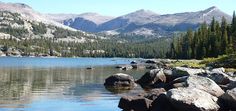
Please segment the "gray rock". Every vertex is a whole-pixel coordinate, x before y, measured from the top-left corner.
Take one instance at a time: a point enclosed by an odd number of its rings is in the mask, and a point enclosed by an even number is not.
[[[212,80],[208,78],[199,76],[189,76],[187,80],[186,81],[186,82],[188,86],[188,87],[192,88],[196,88],[204,91],[207,92],[212,95],[218,97],[222,95],[223,93],[224,95],[224,91]]]
[[[229,83],[230,83],[231,79],[231,77],[224,73],[220,71],[213,71],[215,72],[211,72],[209,75],[209,78],[216,82],[216,83],[221,85],[225,85]]]
[[[130,65],[131,64],[137,64],[137,62],[135,61],[131,61]]]
[[[6,56],[6,54],[0,50],[0,56]]]
[[[222,95],[223,93],[224,95],[224,91],[212,80],[206,77],[203,77],[194,75],[192,76],[186,76],[178,78],[169,83],[169,89],[183,87],[196,88],[204,91],[209,93],[214,96],[218,97]]]
[[[197,75],[198,74],[205,73],[205,70],[201,69],[196,69],[184,67],[175,67],[173,70],[173,75],[184,76]]]
[[[144,97],[137,96],[129,97],[131,96],[126,96],[124,97],[123,97],[120,99],[118,107],[124,110],[125,111],[148,111],[152,102],[152,101]]]
[[[236,109],[236,88],[235,88],[231,90],[228,90],[226,93],[219,97],[219,102],[221,103],[224,110],[230,110],[235,111]]]
[[[168,84],[166,87],[167,90],[175,88],[184,87],[188,87],[188,86],[187,82],[186,82],[189,76],[182,76],[184,77],[180,77],[175,79],[169,83]]]
[[[224,72],[223,73],[225,72],[225,68],[221,67],[222,68],[215,68],[209,71],[213,72],[218,73]]]
[[[131,88],[135,86],[135,82],[133,77],[127,74],[119,73],[112,75],[106,79],[104,85],[107,87],[111,87],[119,89],[122,88],[120,89],[125,88],[123,89]]]
[[[145,66],[142,64],[133,64],[131,65],[133,69],[145,69]]]
[[[147,59],[145,63],[152,64],[156,64],[158,62],[156,60],[152,59],[148,60]]]
[[[225,73],[231,77],[236,77],[236,72],[226,72],[228,73]]]
[[[180,88],[176,89],[172,89],[167,92],[167,96],[174,107],[179,111],[218,111],[219,107],[220,108],[217,102],[218,99],[210,94],[204,91],[194,88]]]
[[[130,65],[120,65],[115,67],[121,70],[130,70],[134,68]]]
[[[150,65],[146,65],[146,69],[158,69],[159,67],[155,64],[150,64],[152,65],[148,64]]]
[[[155,88],[157,89],[153,89],[147,92],[139,94],[139,96],[144,97],[150,100],[155,100],[159,95],[164,93],[165,91],[166,93],[166,90],[162,88]]]
[[[167,94],[161,94],[152,102],[151,106],[150,111],[179,111],[175,109],[166,95]]]
[[[143,87],[150,86],[151,86],[155,84],[161,83],[165,83],[166,82],[166,78],[163,72],[163,69],[152,69],[154,70],[150,70],[150,71],[145,73],[137,82],[138,83]]]
[[[229,82],[231,83],[227,84],[226,90],[232,90],[230,89],[236,88],[236,81],[232,81],[234,82]]]
[[[85,69],[89,70],[93,70],[95,68],[91,67],[88,67]]]

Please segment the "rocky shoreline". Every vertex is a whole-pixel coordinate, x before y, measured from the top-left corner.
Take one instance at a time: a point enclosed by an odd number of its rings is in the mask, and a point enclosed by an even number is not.
[[[203,68],[194,68],[186,66],[178,67],[168,67],[169,61],[157,61],[147,60],[145,67],[147,68],[152,66],[149,71],[145,73],[142,77],[136,80],[128,74],[120,74],[122,73],[112,75],[106,79],[104,84],[106,88],[117,90],[131,90],[138,85],[145,89],[150,89],[146,93],[142,93],[137,95],[129,96],[125,96],[121,97],[118,107],[126,111],[236,111],[236,72],[226,72],[223,67],[219,68],[213,68],[209,67]],[[140,65],[134,61],[130,65],[126,65],[122,67],[116,67],[124,70],[129,70],[136,67]]]

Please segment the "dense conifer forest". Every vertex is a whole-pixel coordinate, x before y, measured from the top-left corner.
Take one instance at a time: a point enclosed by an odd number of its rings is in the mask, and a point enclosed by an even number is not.
[[[211,23],[209,26],[205,23],[202,24],[198,30],[194,31],[190,29],[188,30],[186,34],[183,34],[179,37],[175,37],[173,41],[170,45],[170,49],[167,53],[167,58],[188,59],[202,59],[208,57],[217,57],[220,55],[236,53],[236,20],[235,11],[233,14],[232,24],[227,24],[226,19],[223,17],[221,22],[217,21],[213,18]]]

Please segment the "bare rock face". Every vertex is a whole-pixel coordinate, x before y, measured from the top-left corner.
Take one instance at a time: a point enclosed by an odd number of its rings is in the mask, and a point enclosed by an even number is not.
[[[144,87],[149,86],[151,86],[155,84],[163,82],[164,84],[166,81],[166,77],[163,72],[163,69],[152,69],[154,70],[150,70],[150,71],[145,73],[137,82],[138,83],[142,86]]]
[[[204,91],[194,88],[180,88],[176,89],[172,89],[167,92],[167,96],[174,107],[179,111],[218,111],[219,107],[220,108],[217,102],[218,99],[210,94]]]
[[[231,90],[228,90],[226,93],[219,97],[219,102],[223,105],[223,109],[226,110],[230,110],[235,111],[236,109],[236,88],[235,88]]]
[[[124,89],[122,88],[126,89],[129,88],[127,89],[134,87],[135,85],[134,78],[131,76],[127,74],[119,73],[112,75],[106,79],[104,84],[106,87],[110,87],[120,89]]]

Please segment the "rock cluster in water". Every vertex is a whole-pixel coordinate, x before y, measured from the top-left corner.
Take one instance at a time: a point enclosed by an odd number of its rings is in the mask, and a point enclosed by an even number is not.
[[[108,86],[120,89],[125,88],[132,89],[137,82],[141,87],[151,89],[147,93],[143,93],[138,95],[130,96],[125,96],[121,97],[118,107],[126,111],[236,111],[236,78],[234,73],[226,73],[224,68],[206,69],[199,68],[179,67],[169,68],[164,65],[163,61],[160,67],[159,65],[154,69],[152,69],[144,74],[141,78],[135,81],[133,77],[127,74],[116,74],[111,76],[106,79],[105,86],[108,87]],[[148,63],[154,64],[158,63],[150,60],[149,59]]]

